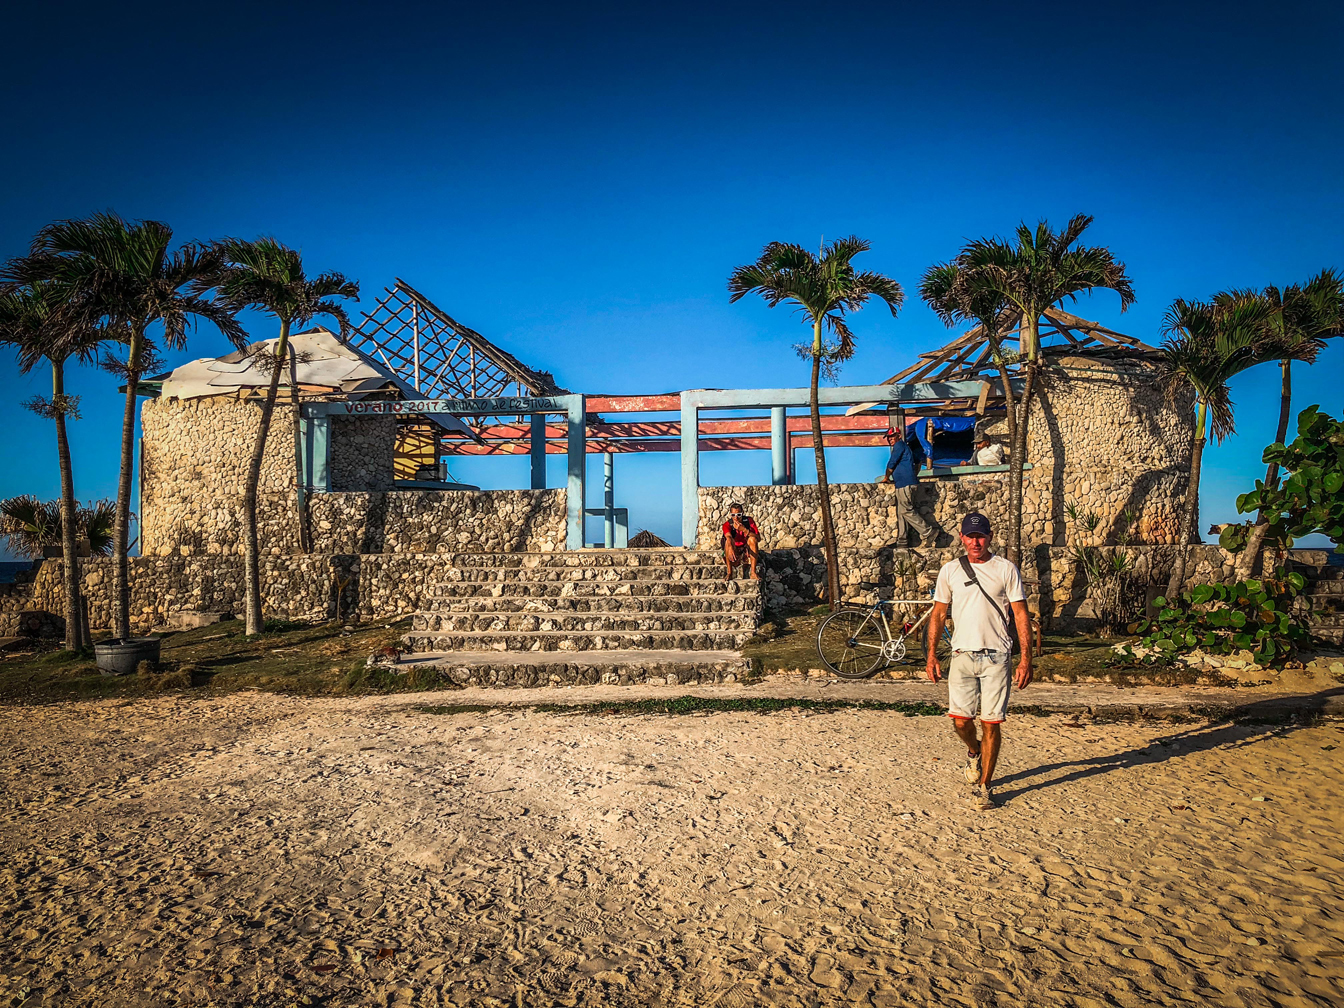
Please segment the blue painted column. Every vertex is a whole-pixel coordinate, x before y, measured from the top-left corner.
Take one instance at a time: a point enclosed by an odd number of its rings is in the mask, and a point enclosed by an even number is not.
[[[603,473],[604,477],[604,547],[610,549],[615,547],[614,481],[614,454],[607,451],[604,455]]]
[[[585,396],[577,394],[568,397],[567,428],[567,517],[566,550],[578,550],[584,548],[586,466]]]
[[[787,407],[771,407],[771,416],[772,486],[788,485],[789,480],[788,438],[786,418]]]
[[[682,515],[682,528],[683,548],[697,549],[698,519],[699,462],[698,455],[698,416],[699,408],[697,399],[691,392],[682,392],[680,416],[681,429]]]
[[[546,414],[531,414],[530,435],[531,489],[546,489],[546,474],[545,470],[546,454]]]

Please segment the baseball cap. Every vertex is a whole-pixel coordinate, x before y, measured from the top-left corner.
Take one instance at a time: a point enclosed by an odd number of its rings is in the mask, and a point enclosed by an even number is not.
[[[969,536],[974,535],[982,535],[987,536],[991,535],[990,522],[984,515],[976,512],[965,515],[961,523],[961,534]]]

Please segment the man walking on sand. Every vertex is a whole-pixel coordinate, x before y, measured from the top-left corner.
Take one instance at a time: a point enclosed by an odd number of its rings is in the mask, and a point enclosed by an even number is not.
[[[975,512],[963,517],[960,538],[967,555],[942,565],[937,579],[926,645],[926,675],[936,683],[943,672],[935,654],[934,642],[940,640],[950,607],[953,622],[952,657],[948,671],[949,711],[955,732],[967,747],[966,779],[972,784],[971,798],[980,809],[992,809],[995,803],[990,788],[1001,744],[1001,725],[1006,718],[1011,687],[1026,689],[1032,678],[1030,627],[1023,583],[1017,566],[988,550],[993,534],[987,517]],[[1012,654],[1009,611],[1016,623],[1018,641],[1024,642],[1015,673],[1009,678]],[[975,719],[978,713],[983,729],[983,737],[977,737]]]

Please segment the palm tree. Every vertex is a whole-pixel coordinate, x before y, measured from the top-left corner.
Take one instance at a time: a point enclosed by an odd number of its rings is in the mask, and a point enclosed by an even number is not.
[[[31,495],[21,495],[0,501],[0,533],[11,551],[31,557],[41,556],[50,547],[59,545],[68,554],[66,527],[61,501],[43,501]],[[112,532],[115,514],[115,502],[100,499],[87,505],[75,505],[72,531],[82,530],[91,556],[104,557],[112,553]]]
[[[1294,354],[1281,360],[1281,403],[1275,443],[1285,443],[1291,416],[1291,364],[1294,360],[1309,364],[1314,362],[1326,339],[1344,334],[1344,278],[1331,269],[1325,269],[1302,285],[1291,285],[1283,289],[1270,285],[1261,291],[1235,290],[1215,295],[1216,304],[1227,304],[1240,300],[1259,298],[1271,309],[1266,323],[1286,345],[1295,350]],[[1266,487],[1278,485],[1278,463],[1268,463],[1265,480]]]
[[[1122,312],[1136,300],[1124,266],[1105,247],[1073,247],[1095,218],[1080,213],[1072,218],[1061,232],[1053,232],[1047,221],[1040,221],[1034,230],[1024,223],[1017,226],[1015,243],[999,238],[981,239],[968,243],[951,263],[963,275],[958,284],[991,302],[1000,299],[1021,315],[1019,334],[1019,359],[1026,359],[1025,380],[1011,447],[1009,499],[1010,523],[1008,553],[1013,562],[1020,562],[1023,482],[1029,414],[1040,364],[1040,318],[1046,309],[1098,288],[1114,290],[1120,296]],[[965,292],[958,299],[972,296]]]
[[[62,548],[65,603],[65,648],[74,651],[83,645],[81,588],[76,539],[77,509],[66,420],[79,418],[79,397],[65,394],[64,373],[66,362],[72,357],[85,362],[95,359],[100,345],[111,337],[77,289],[48,279],[0,291],[0,341],[16,348],[20,371],[25,374],[45,360],[52,371],[52,398],[36,397],[23,405],[55,423],[61,490],[58,526]],[[21,269],[21,264],[10,264],[10,268]]]
[[[1261,299],[1253,298],[1212,303],[1190,302],[1180,299],[1173,302],[1164,319],[1162,378],[1171,401],[1187,389],[1194,390],[1196,415],[1189,468],[1189,481],[1178,532],[1176,553],[1165,596],[1174,599],[1184,583],[1187,547],[1191,540],[1197,516],[1203,450],[1209,434],[1219,443],[1234,431],[1233,407],[1228,383],[1234,375],[1269,360],[1283,359],[1292,348],[1291,343],[1267,324],[1273,310],[1269,304]]]
[[[1008,370],[1009,362],[1003,351],[1002,336],[1010,327],[1011,307],[1002,294],[988,285],[973,283],[973,275],[954,262],[932,266],[926,271],[920,286],[920,295],[948,326],[971,322],[981,328],[990,344],[992,357],[999,370],[1004,390],[1009,440],[1010,446],[1016,443],[1017,420],[1014,395]],[[1021,524],[1019,515],[1010,516],[1010,526]]]
[[[810,409],[828,579],[828,601],[833,607],[840,599],[838,557],[829,494],[818,399],[819,379],[824,366],[830,374],[839,362],[849,359],[854,353],[853,337],[845,319],[846,313],[861,309],[873,295],[884,301],[895,318],[905,298],[902,288],[895,280],[874,272],[855,272],[852,257],[871,248],[870,243],[855,236],[833,240],[815,255],[798,245],[776,242],[769,243],[755,262],[735,268],[728,281],[731,304],[750,293],[758,293],[771,308],[787,301],[795,304],[813,327],[812,343],[799,345],[799,354],[811,359]],[[823,328],[836,336],[834,343],[823,340]]]
[[[217,251],[191,243],[171,249],[173,234],[169,225],[155,221],[128,222],[109,210],[83,219],[57,221],[44,227],[33,241],[32,254],[6,275],[11,280],[25,284],[49,278],[82,290],[108,327],[125,332],[128,348],[125,363],[107,362],[126,379],[116,517],[114,532],[113,628],[116,638],[130,637],[129,538],[130,502],[138,383],[146,367],[155,361],[155,346],[148,330],[157,323],[162,326],[162,342],[171,349],[184,346],[188,329],[199,317],[210,321],[235,343],[244,335],[229,309],[187,289],[194,282],[217,272],[220,265]]]
[[[260,633],[263,626],[260,586],[257,501],[261,469],[282,370],[290,351],[289,339],[293,325],[305,325],[316,315],[328,315],[338,322],[343,335],[350,329],[345,309],[329,297],[358,298],[358,284],[333,271],[310,279],[305,275],[300,254],[267,236],[253,241],[226,239],[214,245],[224,265],[213,275],[197,284],[197,290],[216,289],[218,300],[233,311],[256,307],[278,319],[279,333],[273,353],[266,351],[262,342],[248,347],[256,361],[271,373],[246,478],[243,507],[245,582],[245,632],[250,635]]]

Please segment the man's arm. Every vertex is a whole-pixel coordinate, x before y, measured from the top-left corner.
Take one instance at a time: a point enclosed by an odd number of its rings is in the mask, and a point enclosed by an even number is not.
[[[1025,689],[1033,679],[1032,663],[1032,644],[1030,616],[1025,601],[1017,601],[1011,603],[1017,629],[1020,651],[1014,679],[1016,689]]]
[[[926,643],[926,675],[931,682],[938,682],[941,674],[941,667],[936,655],[936,645],[941,638],[946,621],[949,605],[944,602],[935,602],[929,622]]]

